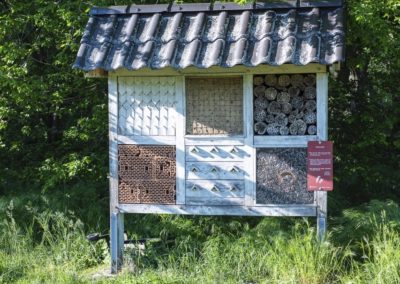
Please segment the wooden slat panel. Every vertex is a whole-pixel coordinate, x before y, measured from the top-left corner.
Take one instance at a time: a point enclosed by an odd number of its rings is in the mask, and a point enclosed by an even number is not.
[[[221,146],[216,145],[212,146],[186,146],[186,160],[189,161],[240,161],[247,157],[251,156],[246,152],[244,147],[239,145],[227,146]]]
[[[198,179],[211,180],[218,179],[239,180],[244,179],[247,175],[242,162],[186,162],[186,179]],[[236,172],[232,171],[234,167],[238,171]]]
[[[187,198],[191,197],[202,198],[205,200],[210,200],[216,198],[226,198],[239,197],[243,198],[245,193],[244,188],[244,181],[237,181],[215,180],[216,181],[202,180],[197,181],[195,180],[188,180],[186,183],[186,196]],[[218,191],[213,191],[214,186],[218,187]]]

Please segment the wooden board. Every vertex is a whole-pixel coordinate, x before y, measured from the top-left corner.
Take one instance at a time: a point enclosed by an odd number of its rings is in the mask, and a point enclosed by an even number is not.
[[[124,213],[135,213],[144,214],[148,213],[159,214],[168,214],[191,215],[212,215],[217,216],[217,215],[240,216],[310,216],[316,216],[316,207],[303,205],[301,206],[292,206],[288,205],[284,206],[268,206],[258,207],[236,206],[218,206],[176,205],[150,205],[140,204],[138,205],[122,204],[117,208]]]

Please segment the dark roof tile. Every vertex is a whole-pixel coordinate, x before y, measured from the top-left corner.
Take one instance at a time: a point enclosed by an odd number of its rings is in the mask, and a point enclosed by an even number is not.
[[[208,4],[159,5],[131,6],[93,9],[83,35],[74,67],[86,70],[101,68],[107,70],[115,70],[119,68],[134,70],[146,67],[157,69],[168,67],[182,69],[191,66],[206,68],[213,66],[230,67],[241,64],[249,67],[263,64],[274,65],[289,64],[304,65],[310,63],[331,64],[344,60],[344,9],[324,2],[319,4],[315,0],[303,1],[304,6],[311,6],[310,8],[296,7],[295,1],[276,1],[278,8],[266,8],[258,2],[253,9],[250,5],[242,7],[232,3],[216,3],[213,8]]]

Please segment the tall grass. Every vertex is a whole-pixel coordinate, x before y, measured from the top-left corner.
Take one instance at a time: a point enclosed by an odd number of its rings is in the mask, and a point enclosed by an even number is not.
[[[334,226],[324,242],[318,242],[315,238],[314,226],[305,219],[250,218],[219,218],[162,216],[152,221],[153,231],[161,237],[162,242],[148,243],[145,250],[139,250],[134,247],[126,251],[126,268],[116,277],[93,276],[99,271],[108,271],[109,256],[105,242],[90,245],[85,238],[85,225],[71,212],[44,210],[25,208],[26,213],[24,221],[16,221],[14,203],[10,202],[7,207],[0,225],[0,283],[7,283],[220,283],[400,283],[400,237],[398,232],[400,221],[396,216],[396,203],[372,202],[364,207],[343,212],[342,216],[332,220]],[[133,222],[140,223],[148,223],[148,217],[144,216]],[[141,234],[136,230],[129,234],[137,237]]]

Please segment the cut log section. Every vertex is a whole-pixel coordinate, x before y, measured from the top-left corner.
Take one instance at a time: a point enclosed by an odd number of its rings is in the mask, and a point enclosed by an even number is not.
[[[265,121],[267,117],[267,112],[263,109],[255,109],[254,112],[254,120],[258,122]]]
[[[267,133],[270,135],[279,135],[280,130],[280,126],[279,125],[275,123],[272,123],[267,126]]]
[[[279,114],[275,116],[275,123],[280,126],[286,126],[288,123],[288,119],[286,115],[282,113],[279,113]]]
[[[316,88],[314,87],[309,87],[311,86],[304,88],[304,97],[307,99],[315,99],[316,95]]]
[[[303,75],[299,74],[295,74],[291,76],[291,82],[292,86],[296,88],[300,88],[302,87],[304,83],[303,79]]]
[[[266,98],[264,97],[257,97],[254,101],[254,107],[260,109],[267,109],[268,105],[268,102]]]
[[[316,76],[312,74],[310,74],[304,77],[304,81],[305,85],[310,86],[315,86],[316,82]]]
[[[271,75],[267,75],[264,77],[264,81],[267,86],[276,86],[278,81],[277,76],[270,74]]]
[[[280,75],[278,79],[278,86],[282,87],[286,87],[290,85],[291,81],[289,75]]]
[[[257,122],[254,126],[254,130],[255,130],[257,134],[262,135],[266,133],[267,129],[267,124],[263,122]]]
[[[290,102],[290,96],[288,92],[280,92],[277,96],[277,101],[280,103],[286,103]]]
[[[312,124],[316,123],[317,117],[316,118],[316,113],[314,112],[308,112],[306,113],[305,113],[304,117],[304,121],[308,124]]]
[[[255,86],[263,85],[264,83],[264,78],[261,76],[254,76],[253,83]]]
[[[264,85],[258,85],[260,86],[256,86],[254,89],[254,94],[257,98],[258,97],[264,96],[266,88]]]
[[[268,100],[272,100],[271,101],[276,99],[278,93],[276,89],[271,87],[265,90],[265,96]]]
[[[310,135],[315,135],[317,132],[317,127],[314,125],[310,125],[307,130],[307,133]]]

